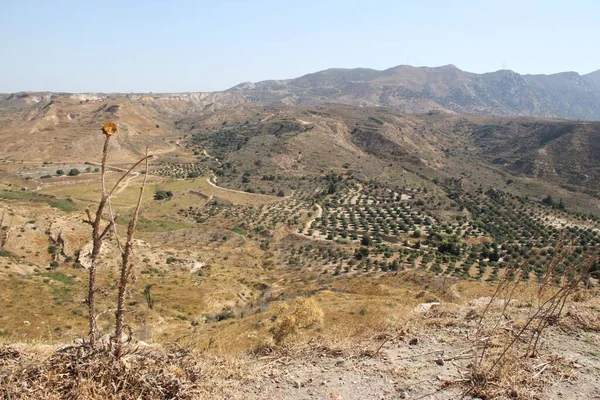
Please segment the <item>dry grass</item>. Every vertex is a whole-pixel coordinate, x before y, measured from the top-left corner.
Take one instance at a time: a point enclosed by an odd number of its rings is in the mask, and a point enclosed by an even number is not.
[[[167,348],[128,349],[128,353],[118,361],[107,351],[95,351],[84,345],[61,347],[47,356],[34,347],[4,346],[0,348],[0,397],[8,399],[79,399],[83,400],[102,399],[188,399],[227,397],[227,386],[234,386],[244,384],[247,375],[243,360],[219,358],[206,354],[201,357],[188,350],[173,345]]]
[[[564,271],[559,271],[557,265],[573,252],[573,247],[564,242],[557,247],[557,253],[548,264],[546,273],[537,284],[537,290],[530,295],[528,304],[517,299],[532,288],[528,285],[522,287],[519,272],[506,274],[499,282],[480,315],[475,317],[478,321],[474,337],[474,346],[471,351],[474,356],[469,377],[459,381],[467,384],[466,394],[477,396],[481,398],[535,398],[535,394],[543,384],[543,380],[538,377],[548,369],[561,370],[559,357],[546,358],[541,350],[542,338],[549,327],[558,324],[566,307],[581,290],[589,278],[590,267],[598,261],[598,255],[594,255],[576,265],[571,265]]]
[[[310,298],[297,298],[279,305],[276,311],[277,318],[271,330],[276,344],[281,344],[289,337],[297,334],[301,331],[310,328],[319,328],[323,325],[324,319],[324,314],[322,310],[314,300]]]

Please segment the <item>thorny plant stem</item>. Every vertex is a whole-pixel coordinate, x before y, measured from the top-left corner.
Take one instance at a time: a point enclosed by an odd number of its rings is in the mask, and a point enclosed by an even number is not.
[[[127,287],[128,281],[132,271],[132,266],[131,259],[133,243],[133,236],[135,232],[140,209],[147,180],[148,174],[148,161],[150,157],[148,155],[148,150],[146,147],[146,156],[141,160],[136,165],[145,159],[145,166],[144,179],[140,188],[140,192],[134,212],[128,226],[125,246],[122,252],[122,257],[121,270],[118,291],[115,334],[113,339],[115,343],[115,355],[118,359],[122,356],[123,348],[123,343],[122,336],[124,327],[123,322],[125,310],[125,294]]]
[[[102,246],[103,240],[109,229],[110,225],[101,232],[100,227],[103,212],[108,198],[106,191],[106,168],[110,136],[107,136],[104,143],[102,160],[101,165],[101,199],[95,214],[94,220],[92,222],[91,213],[87,210],[88,219],[86,222],[92,225],[92,241],[91,262],[89,270],[88,283],[88,297],[87,295],[89,326],[89,343],[94,348],[97,337],[96,314],[95,303],[96,281],[97,260]]]

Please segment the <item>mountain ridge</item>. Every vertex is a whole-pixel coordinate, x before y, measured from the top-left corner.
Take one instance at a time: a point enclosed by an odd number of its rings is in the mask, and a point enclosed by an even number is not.
[[[189,102],[192,108],[221,108],[247,103],[267,104],[280,103],[287,105],[319,105],[334,103],[363,107],[367,106],[386,107],[409,113],[423,113],[436,110],[456,114],[475,114],[511,117],[528,116],[580,120],[600,120],[600,70],[581,75],[572,71],[549,74],[522,74],[509,70],[501,70],[481,74],[464,71],[452,64],[436,67],[417,67],[401,65],[382,70],[366,68],[332,68],[303,75],[297,78],[254,82],[244,82],[222,91],[207,92],[155,93],[131,93],[123,95],[132,99],[169,102],[175,99]],[[31,97],[79,96],[85,101],[84,97],[89,96],[99,99],[122,95],[118,93],[83,93],[79,94],[44,92],[21,92],[0,95],[0,111],[9,100]]]

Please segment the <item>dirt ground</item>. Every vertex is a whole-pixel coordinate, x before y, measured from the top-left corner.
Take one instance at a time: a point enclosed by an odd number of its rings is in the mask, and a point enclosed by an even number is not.
[[[259,372],[258,379],[250,389],[250,393],[232,393],[232,398],[259,399],[285,399],[296,400],[313,399],[378,400],[415,399],[445,400],[464,398],[478,398],[467,394],[469,385],[447,384],[466,378],[472,359],[468,357],[471,342],[464,331],[449,328],[446,333],[436,332],[415,335],[383,345],[378,356],[370,357],[365,355],[343,356],[313,349],[292,357],[264,358],[256,367]],[[559,366],[555,369],[547,369],[539,375],[533,370],[528,378],[534,381],[535,390],[523,391],[516,389],[511,398],[526,399],[556,399],[577,400],[600,399],[600,335],[587,333],[571,334],[559,327],[548,330],[541,358],[533,363],[539,365],[549,361]],[[410,345],[410,339],[418,339],[418,344]],[[372,349],[376,347],[374,343],[368,346]],[[462,360],[460,354],[466,355]]]

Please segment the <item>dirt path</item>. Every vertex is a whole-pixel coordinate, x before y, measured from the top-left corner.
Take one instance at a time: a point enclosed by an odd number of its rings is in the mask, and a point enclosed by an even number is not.
[[[361,191],[362,193],[363,188],[362,184],[358,184],[359,187],[356,194],[350,200],[350,204],[352,205],[356,205],[359,197],[360,197]]]
[[[281,201],[290,199],[292,197],[293,193],[287,196],[283,197],[276,197],[269,195],[257,193],[251,193],[243,191],[232,189],[227,188],[219,186],[211,180],[213,179],[217,180],[215,176],[205,178],[210,186],[211,186],[220,190],[251,196],[256,196],[264,198],[269,198],[269,199]]]
[[[129,183],[134,179],[140,176],[141,174],[138,172],[133,172],[131,176],[125,180],[120,183],[119,186],[120,186],[117,190],[113,195],[113,197],[114,197],[119,194],[128,187]]]
[[[127,172],[127,169],[112,166],[108,165],[106,167],[110,172],[110,170],[120,172]],[[88,162],[88,164],[101,167],[103,165],[100,163],[92,162]]]
[[[263,123],[267,121],[276,115],[274,114],[270,114],[270,115],[266,117],[259,121],[259,123]]]
[[[207,149],[203,149],[201,152],[201,154],[207,157],[218,161],[219,160],[215,157],[209,154],[206,150]]]
[[[316,208],[317,206],[317,211],[313,219],[309,220],[305,225],[303,232],[304,233],[308,232],[313,222],[319,218],[321,218],[322,214],[323,211],[321,206],[319,204],[315,204]]]

